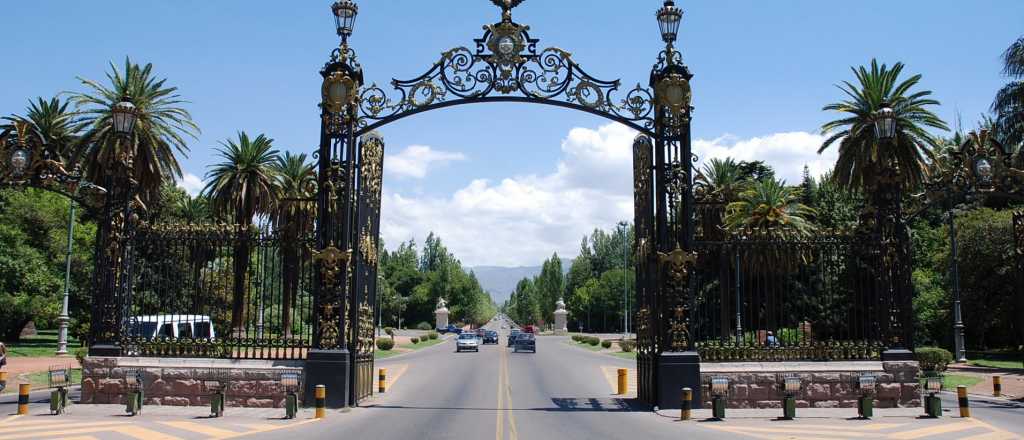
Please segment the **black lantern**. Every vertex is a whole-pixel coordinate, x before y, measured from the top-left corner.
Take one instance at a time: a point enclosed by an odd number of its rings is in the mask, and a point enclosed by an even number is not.
[[[882,140],[890,140],[896,136],[897,120],[895,113],[892,108],[887,105],[883,105],[883,108],[879,110],[875,113],[874,126],[876,138]]]
[[[138,108],[131,102],[131,98],[126,96],[118,103],[113,106],[112,111],[112,117],[115,133],[122,136],[129,136],[133,133],[134,127],[138,119]]]
[[[356,17],[358,13],[358,7],[352,0],[341,0],[334,3],[332,7],[332,11],[335,19],[337,33],[344,41],[352,34]]]
[[[12,152],[10,159],[10,164],[12,172],[14,176],[22,176],[27,169],[30,161],[30,154],[26,149],[18,148]]]
[[[681,20],[683,14],[682,10],[676,7],[673,0],[666,0],[663,7],[657,11],[657,19],[662,37],[665,43],[672,44],[676,41]]]

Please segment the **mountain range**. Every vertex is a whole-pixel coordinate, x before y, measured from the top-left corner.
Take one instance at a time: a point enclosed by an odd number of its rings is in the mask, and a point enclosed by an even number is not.
[[[487,291],[498,305],[509,299],[511,293],[515,291],[516,286],[522,278],[532,278],[540,274],[542,266],[532,266],[509,267],[495,266],[477,266],[468,268],[474,272],[482,288]],[[562,258],[563,273],[567,273],[572,263],[572,259]]]

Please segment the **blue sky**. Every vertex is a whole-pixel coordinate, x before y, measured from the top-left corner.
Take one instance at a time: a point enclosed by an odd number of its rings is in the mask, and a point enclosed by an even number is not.
[[[686,11],[678,44],[694,74],[695,148],[704,158],[725,155],[769,161],[792,181],[806,162],[817,172],[826,169],[833,158],[814,154],[820,124],[830,118],[820,107],[842,97],[833,84],[852,77],[848,67],[871,61],[905,62],[908,72],[925,74],[921,86],[931,90],[944,105],[936,111],[953,126],[959,114],[972,127],[1005,79],[999,73],[999,54],[1023,32],[1024,2],[1017,0],[846,1],[798,0],[694,1],[677,2]],[[75,76],[101,79],[109,61],[120,62],[127,55],[140,62],[153,62],[158,73],[180,88],[203,132],[182,163],[193,189],[213,159],[213,147],[239,130],[270,135],[280,149],[311,153],[318,140],[319,69],[336,43],[327,0],[275,1],[238,0],[112,1],[43,0],[8,4],[3,11],[4,60],[0,75],[0,113],[22,113],[28,99],[81,88]],[[414,237],[421,242],[427,231],[436,230],[467,264],[532,265],[552,252],[574,257],[581,236],[595,227],[611,228],[618,219],[631,217],[629,131],[593,116],[555,108],[506,104],[459,107],[421,115],[387,126],[382,132],[388,143],[383,227],[387,244]],[[569,51],[592,76],[609,79],[621,78],[625,88],[644,81],[661,45],[653,15],[660,0],[528,0],[514,12],[516,21],[530,26],[541,47],[556,46]],[[428,69],[442,51],[457,46],[471,46],[484,24],[498,21],[498,9],[486,0],[363,0],[353,41],[369,82],[388,83],[392,77],[413,78]]]

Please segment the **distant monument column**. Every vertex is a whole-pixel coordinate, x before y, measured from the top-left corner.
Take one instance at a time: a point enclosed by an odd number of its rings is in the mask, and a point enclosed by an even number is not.
[[[567,319],[568,311],[566,310],[564,301],[560,298],[556,303],[556,310],[554,313],[554,330],[556,335],[564,335],[568,334],[567,323]]]
[[[441,329],[446,328],[449,324],[448,318],[449,316],[449,310],[447,309],[445,300],[443,298],[439,298],[437,303],[437,307],[435,311],[436,323],[435,329]]]

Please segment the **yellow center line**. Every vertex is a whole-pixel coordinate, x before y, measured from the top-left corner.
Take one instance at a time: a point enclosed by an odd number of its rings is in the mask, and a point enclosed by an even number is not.
[[[508,408],[509,425],[511,430],[510,435],[510,440],[518,440],[518,434],[515,419],[514,410],[512,406],[511,386],[510,381],[507,350],[503,350],[501,351],[505,366],[504,370],[505,378],[505,386],[506,400]]]
[[[496,440],[503,440],[504,430],[503,424],[504,420],[503,409],[504,393],[502,392],[504,379],[504,370],[505,366],[503,362],[503,357],[499,355],[499,371],[497,385],[497,400],[496,423]]]

